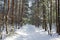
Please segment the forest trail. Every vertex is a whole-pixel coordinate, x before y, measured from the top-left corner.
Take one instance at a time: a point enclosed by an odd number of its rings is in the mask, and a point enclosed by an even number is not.
[[[44,29],[39,28],[41,29],[35,28],[35,26],[31,25],[24,25],[20,30],[19,28],[13,36],[10,36],[4,39],[5,40],[60,40],[60,36],[59,36],[56,34],[52,34],[52,36],[48,35],[48,32],[43,30]]]

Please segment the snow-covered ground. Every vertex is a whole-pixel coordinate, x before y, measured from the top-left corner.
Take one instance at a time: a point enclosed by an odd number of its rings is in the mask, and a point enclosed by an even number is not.
[[[26,24],[28,25],[24,25],[21,29],[17,29],[17,31],[15,32],[16,33],[11,36],[9,36],[2,40],[60,40],[60,36],[55,33],[53,29],[52,34],[52,36],[48,35],[48,31],[44,31],[41,27],[39,28],[37,28],[33,25]]]

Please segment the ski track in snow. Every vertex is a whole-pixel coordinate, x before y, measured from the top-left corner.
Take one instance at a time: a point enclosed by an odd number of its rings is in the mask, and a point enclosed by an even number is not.
[[[48,32],[43,30],[44,29],[39,28],[41,29],[35,28],[35,26],[31,25],[27,25],[29,24],[25,25],[20,29],[15,32],[17,33],[12,36],[10,36],[4,39],[5,40],[60,40],[60,36],[59,36],[56,34],[52,34],[52,36],[48,35]]]

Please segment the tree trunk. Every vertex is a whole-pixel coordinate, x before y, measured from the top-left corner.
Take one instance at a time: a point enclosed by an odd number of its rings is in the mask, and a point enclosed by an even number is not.
[[[47,31],[47,27],[46,18],[46,8],[44,4],[44,0],[43,1],[43,27],[45,30],[46,31]]]
[[[49,20],[49,24],[50,30],[49,31],[51,35],[52,25],[52,0],[50,0],[50,12],[49,16],[50,14]]]
[[[58,8],[57,9],[58,12],[57,19],[58,17],[57,22],[57,32],[60,36],[60,0],[58,0],[58,5],[57,3]]]
[[[24,10],[24,0],[21,0],[21,5],[20,16],[20,26],[24,25],[23,24],[23,19],[22,21]]]
[[[12,13],[11,17],[12,21],[12,33],[14,33],[14,0],[12,0]]]
[[[10,1],[11,0],[8,0],[8,10],[6,16],[6,20],[5,18],[6,22],[5,20],[6,24],[6,34],[8,34],[8,25],[7,27],[8,23],[8,18],[7,17],[9,13],[9,7],[10,3],[9,5]],[[5,1],[6,1],[7,0],[5,0]]]

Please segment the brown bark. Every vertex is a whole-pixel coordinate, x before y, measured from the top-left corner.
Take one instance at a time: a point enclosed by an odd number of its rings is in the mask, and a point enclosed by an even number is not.
[[[56,31],[58,34],[58,0],[56,0]]]
[[[51,35],[52,25],[52,10],[53,12],[52,7],[52,0],[50,0],[50,11],[49,16],[50,14],[49,19],[49,30],[50,28],[49,32]]]
[[[10,3],[9,5],[10,1],[11,0],[8,0],[8,10],[6,15],[5,16],[6,28],[6,34],[8,34],[8,25],[7,27],[8,23],[8,18],[7,17],[9,13],[9,7]],[[6,1],[7,0],[5,0],[5,1]]]
[[[12,21],[11,19],[12,24],[11,22],[12,26],[12,33],[14,33],[14,0],[12,0],[12,13],[11,17]]]
[[[60,0],[58,0],[58,2],[57,6],[58,6],[57,10],[58,14],[57,12],[57,19],[58,17],[57,22],[57,32],[60,36]]]
[[[47,31],[47,27],[46,18],[46,6],[44,4],[44,0],[43,1],[43,30],[44,28],[46,32]]]
[[[22,20],[24,12],[24,2],[26,1],[22,0],[21,1],[22,4],[21,5],[20,16],[20,26],[22,26],[23,22],[23,18]]]

